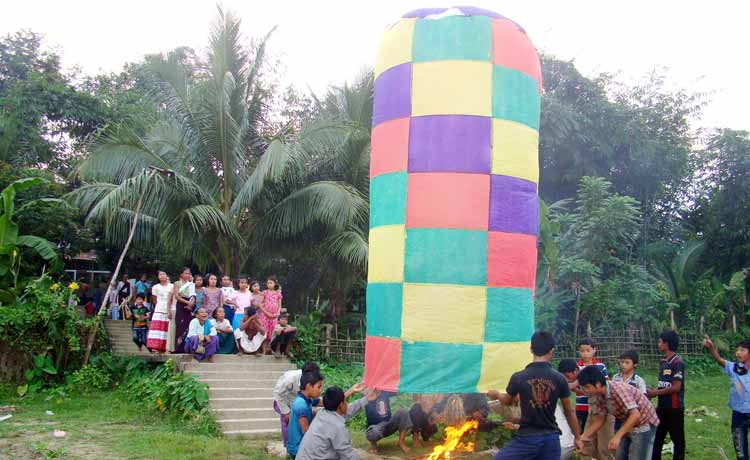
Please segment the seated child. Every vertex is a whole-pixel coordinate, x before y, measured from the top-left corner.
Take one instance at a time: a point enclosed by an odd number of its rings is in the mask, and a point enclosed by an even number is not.
[[[736,362],[723,359],[719,354],[709,336],[705,335],[704,345],[709,351],[713,359],[722,367],[724,374],[730,378],[731,382],[729,393],[729,405],[732,411],[731,418],[731,431],[737,459],[748,459],[748,430],[750,426],[750,398],[747,397],[747,393],[750,388],[750,375],[748,371],[750,367],[750,340],[743,340],[737,344],[735,354]]]
[[[196,314],[196,317],[191,320],[189,325],[185,347],[186,353],[193,354],[194,358],[199,361],[207,360],[209,362],[213,362],[218,346],[218,339],[216,330],[209,319],[205,309],[201,307]]]
[[[360,457],[354,449],[344,422],[348,412],[348,407],[345,394],[340,387],[330,387],[326,390],[323,400],[324,410],[318,413],[303,437],[296,456],[296,460],[358,460]]]
[[[287,349],[289,345],[294,338],[297,329],[295,327],[288,325],[288,314],[284,313],[280,315],[278,324],[274,328],[270,345],[275,357],[280,358],[287,355]]]
[[[127,319],[131,319],[132,323],[131,327],[132,331],[132,340],[141,352],[144,345],[146,345],[148,329],[148,322],[149,312],[144,303],[145,298],[144,294],[137,294],[132,309],[125,309]]]
[[[323,381],[323,376],[318,372],[307,372],[302,374],[300,381],[300,390],[295,399],[292,405],[289,419],[288,432],[287,452],[292,459],[295,459],[300,445],[303,438],[313,420],[313,414],[312,407],[318,405]]]
[[[368,402],[365,408],[367,422],[366,437],[371,445],[371,452],[377,454],[377,441],[389,436],[397,432],[399,433],[398,445],[404,453],[410,451],[405,443],[405,437],[407,432],[411,430],[412,426],[411,420],[409,414],[406,410],[401,409],[392,414],[389,399],[397,394],[390,392],[386,392],[375,389],[370,389],[367,394]]]
[[[235,353],[236,347],[234,332],[230,323],[225,317],[225,313],[223,308],[217,308],[213,313],[214,318],[211,320],[213,325],[217,332],[219,342],[218,347],[217,354],[231,354]]]
[[[239,327],[234,332],[237,345],[238,355],[245,353],[250,354],[254,354],[259,351],[264,341],[266,332],[263,326],[255,314],[250,315],[251,311],[247,310],[248,315],[244,315],[241,319]]]

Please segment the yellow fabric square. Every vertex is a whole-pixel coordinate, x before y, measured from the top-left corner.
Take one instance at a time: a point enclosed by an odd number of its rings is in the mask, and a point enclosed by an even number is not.
[[[488,62],[470,61],[434,61],[434,62],[413,63],[412,90],[412,116],[433,115],[463,115],[492,116],[492,64]]]
[[[412,18],[406,18],[399,21],[386,31],[383,36],[379,45],[376,59],[374,76],[376,78],[384,71],[394,66],[412,61],[412,51],[413,33],[416,19]]]
[[[539,136],[537,131],[523,124],[508,120],[500,119],[493,119],[492,134],[492,174],[496,174],[517,177],[538,183],[539,173]]]
[[[512,374],[525,368],[532,360],[532,355],[530,349],[530,342],[511,342],[507,343],[485,343],[483,347],[482,366],[480,378],[476,388],[478,392],[486,392],[490,390],[496,390],[505,391],[509,380]]]
[[[403,281],[404,263],[405,233],[405,225],[387,225],[370,229],[369,235],[368,282],[395,282],[399,283]]]
[[[405,283],[403,290],[403,301],[401,333],[402,340],[448,343],[481,344],[483,339],[486,310],[486,288],[482,286],[469,286],[411,283]]]

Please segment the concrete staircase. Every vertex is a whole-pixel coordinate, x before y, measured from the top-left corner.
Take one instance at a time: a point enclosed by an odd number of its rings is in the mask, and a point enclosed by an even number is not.
[[[296,368],[288,359],[277,359],[272,356],[254,356],[216,355],[214,363],[200,363],[186,355],[172,355],[166,354],[165,357],[182,358],[177,360],[180,370],[195,376],[209,387],[209,406],[225,435],[230,436],[265,437],[280,436],[278,415],[273,409],[273,388],[279,377],[288,370]],[[121,321],[105,320],[104,324],[109,334],[113,353],[142,356],[147,359],[153,357],[146,351],[140,354],[132,339],[130,321]]]

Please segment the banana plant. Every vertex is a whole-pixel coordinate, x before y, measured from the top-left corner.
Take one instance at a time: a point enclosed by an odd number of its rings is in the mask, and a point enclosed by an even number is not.
[[[0,303],[12,303],[15,299],[18,292],[18,281],[23,249],[29,249],[38,255],[52,267],[60,263],[54,244],[46,239],[32,235],[19,235],[19,228],[14,219],[16,193],[47,182],[44,178],[33,177],[16,180],[9,184],[0,194],[2,205],[0,209],[0,287]],[[20,209],[33,203],[28,201]],[[48,198],[43,201],[50,201]]]

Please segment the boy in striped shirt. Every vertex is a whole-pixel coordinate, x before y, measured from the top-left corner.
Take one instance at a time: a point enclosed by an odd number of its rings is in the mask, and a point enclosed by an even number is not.
[[[614,427],[614,418],[607,418],[602,429],[595,433],[591,440],[591,446],[587,443],[584,454],[600,460],[608,460],[613,458],[608,449],[608,444],[613,435]],[[597,349],[596,344],[591,338],[584,338],[579,343],[579,360],[577,363],[580,371],[589,366],[595,366],[605,377],[608,381],[608,371],[605,364],[597,360],[595,356]],[[585,429],[588,418],[589,410],[589,399],[580,386],[575,389],[576,399],[576,414],[581,430]]]

